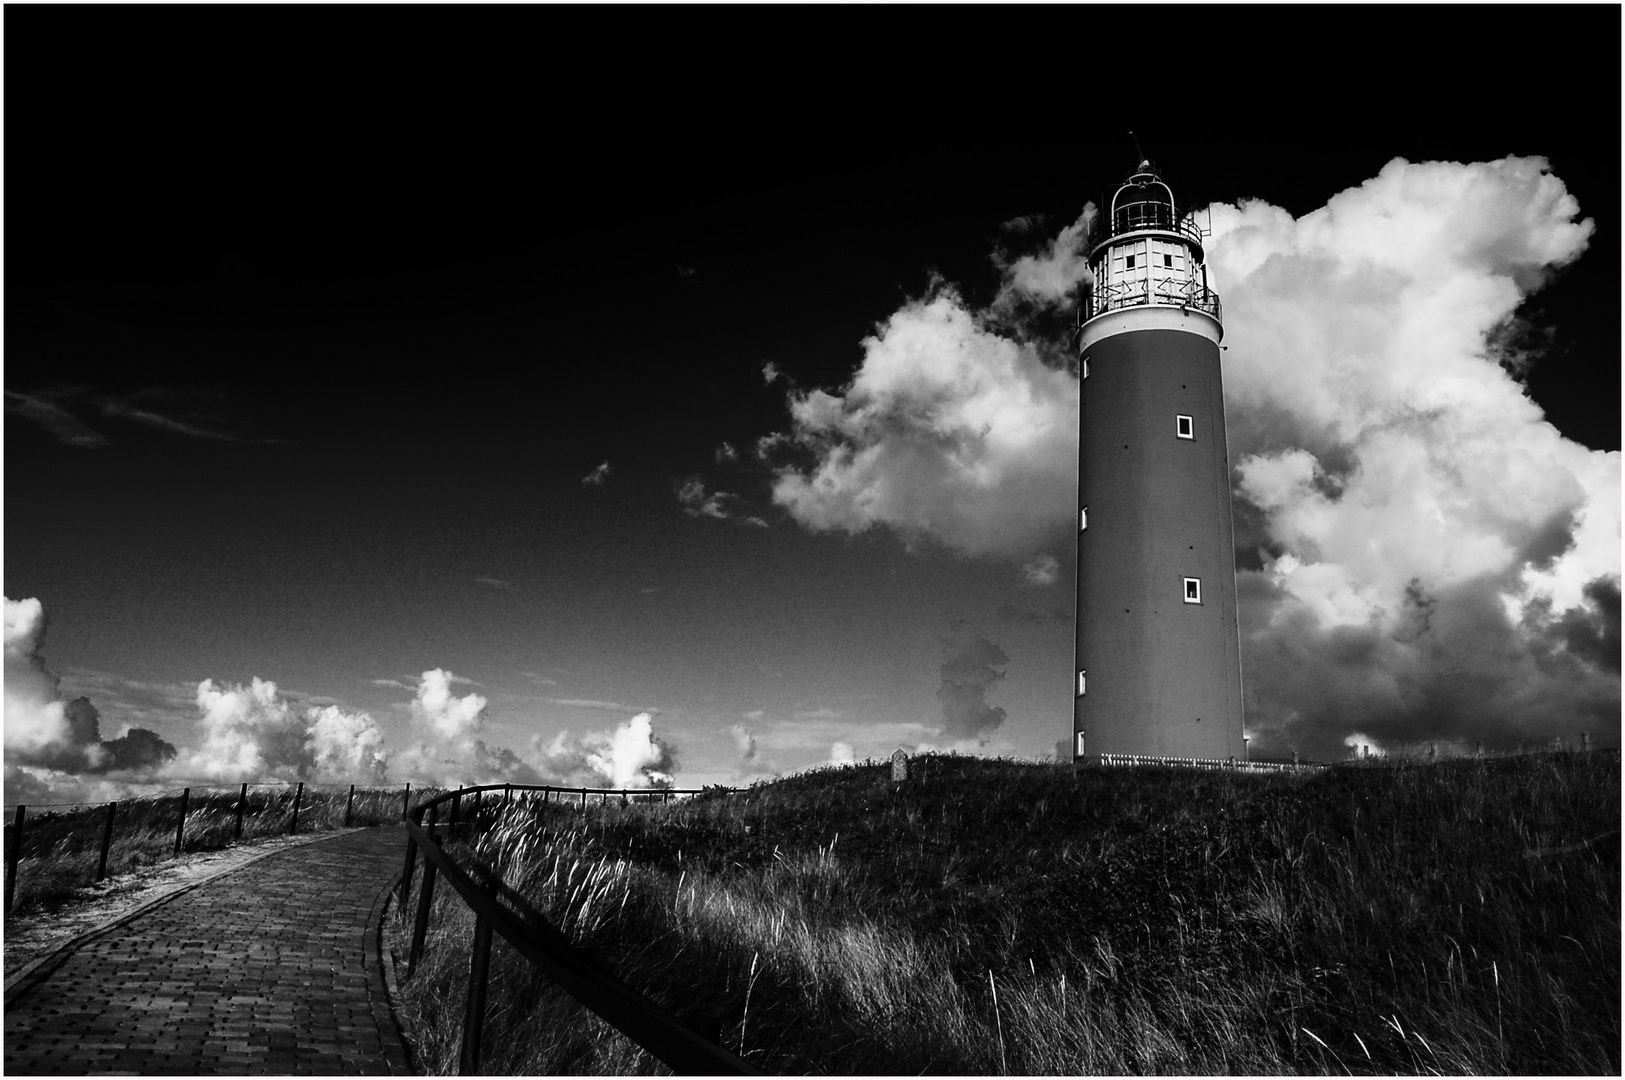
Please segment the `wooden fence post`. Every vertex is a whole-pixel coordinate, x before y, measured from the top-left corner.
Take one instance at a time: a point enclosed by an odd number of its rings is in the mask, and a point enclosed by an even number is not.
[[[19,804],[15,811],[13,822],[7,826],[10,841],[6,864],[6,875],[4,899],[4,914],[8,916],[12,909],[23,835],[23,827],[26,815],[26,806]]]
[[[460,804],[463,785],[459,784],[457,792],[452,798],[448,823],[448,836],[455,838],[459,818]]]
[[[421,955],[426,934],[437,871],[436,864],[426,856],[424,862],[424,872],[410,945],[407,974],[409,979],[414,974]],[[437,847],[441,847],[439,838],[431,835],[430,839]]]
[[[415,869],[416,855],[416,839],[409,834],[406,848],[405,863],[399,893],[399,903],[403,907],[407,904],[410,893],[412,880]]]
[[[297,786],[293,802],[293,806],[292,815],[290,823],[289,835],[293,835],[296,833],[299,813],[302,796],[303,782],[299,782]]]
[[[482,914],[476,912],[460,1053],[459,1070],[461,1075],[479,1075],[481,1040],[488,978],[492,931],[489,920]],[[481,882],[481,891],[494,900],[496,893],[496,883],[492,881]]]
[[[344,826],[347,827],[351,826],[353,799],[356,785],[352,784],[349,789],[344,820]]]
[[[581,812],[584,816],[586,808],[588,793],[587,788],[583,787],[580,791],[581,807],[580,806]]]
[[[182,850],[184,824],[187,812],[189,796],[189,788],[185,788],[182,793],[174,849],[174,855],[179,856]]]
[[[511,792],[512,784],[504,784],[504,792],[503,805],[505,810],[509,806],[511,799]]]
[[[246,804],[246,799],[248,784],[242,782],[240,790],[239,801],[237,805],[236,812],[234,835],[234,840],[240,840],[242,836],[243,821]]]
[[[113,832],[117,801],[108,804],[106,821],[101,845],[97,872],[94,880],[99,882],[106,877],[107,861]]]
[[[403,795],[403,804],[402,819],[406,818],[409,812],[410,792],[410,781],[405,784],[405,791]]]

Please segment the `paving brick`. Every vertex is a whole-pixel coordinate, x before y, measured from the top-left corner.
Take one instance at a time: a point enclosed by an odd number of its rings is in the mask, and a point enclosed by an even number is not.
[[[405,839],[398,829],[378,828],[358,831],[272,855],[173,898],[85,942],[56,966],[46,965],[6,993],[4,1071],[8,1075],[97,1073],[218,1075],[301,1074],[377,1075],[407,1072],[407,1054],[386,999],[381,970],[366,967],[366,938],[384,889],[400,866]]]

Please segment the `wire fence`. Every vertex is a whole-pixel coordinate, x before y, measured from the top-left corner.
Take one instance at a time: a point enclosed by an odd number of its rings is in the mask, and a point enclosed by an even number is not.
[[[398,820],[409,807],[412,787],[360,788],[355,785],[308,785],[304,783],[258,782],[226,787],[176,788],[105,803],[10,804],[4,839],[5,863],[4,914],[12,914],[21,881],[27,906],[47,906],[85,885],[97,883],[110,875],[192,851],[220,849],[245,840]]]

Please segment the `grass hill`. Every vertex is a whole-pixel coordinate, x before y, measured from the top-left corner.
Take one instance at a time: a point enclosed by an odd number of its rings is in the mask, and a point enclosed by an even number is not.
[[[825,770],[663,806],[565,808],[517,803],[450,850],[486,864],[617,974],[767,1072],[828,1073],[1618,1073],[1620,1069],[1620,763],[1617,751],[1415,765],[1350,766],[1300,776],[1205,773],[1155,768],[1093,770],[948,756],[915,758],[909,782],[894,786],[885,764]],[[495,950],[483,1069],[499,1073],[642,1073],[666,1070],[531,971],[499,941]],[[452,895],[438,896],[430,951],[403,992],[425,1069],[454,1072],[472,918]]]

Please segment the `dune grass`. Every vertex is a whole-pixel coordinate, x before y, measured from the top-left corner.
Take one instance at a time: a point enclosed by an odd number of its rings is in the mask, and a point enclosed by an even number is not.
[[[94,882],[106,818],[105,803],[64,810],[26,813],[12,914],[20,915],[54,909]],[[110,876],[158,863],[174,856],[180,798],[179,791],[119,802],[106,866]],[[182,853],[213,850],[233,846],[239,788],[191,789],[182,839]],[[292,785],[250,785],[244,816],[241,842],[248,843],[289,832],[295,789]],[[300,800],[298,830],[300,834],[343,828],[348,787],[316,788],[307,785]],[[352,826],[387,824],[399,819],[403,804],[400,788],[356,789],[351,815]]]
[[[1206,774],[1155,768],[1091,771],[954,757],[916,759],[912,781],[894,788],[884,766],[831,770],[666,806],[571,810],[524,800],[477,821],[475,838],[452,845],[460,860],[481,860],[609,968],[766,1072],[813,1073],[1619,1073],[1619,753],[1599,752],[1421,765],[1339,768],[1310,776]],[[547,983],[499,942],[494,952],[483,1071],[506,1074],[666,1072],[662,1066]],[[401,1003],[417,1031],[419,1064],[431,1072],[455,1072],[472,917],[446,889],[439,890],[428,950]]]

